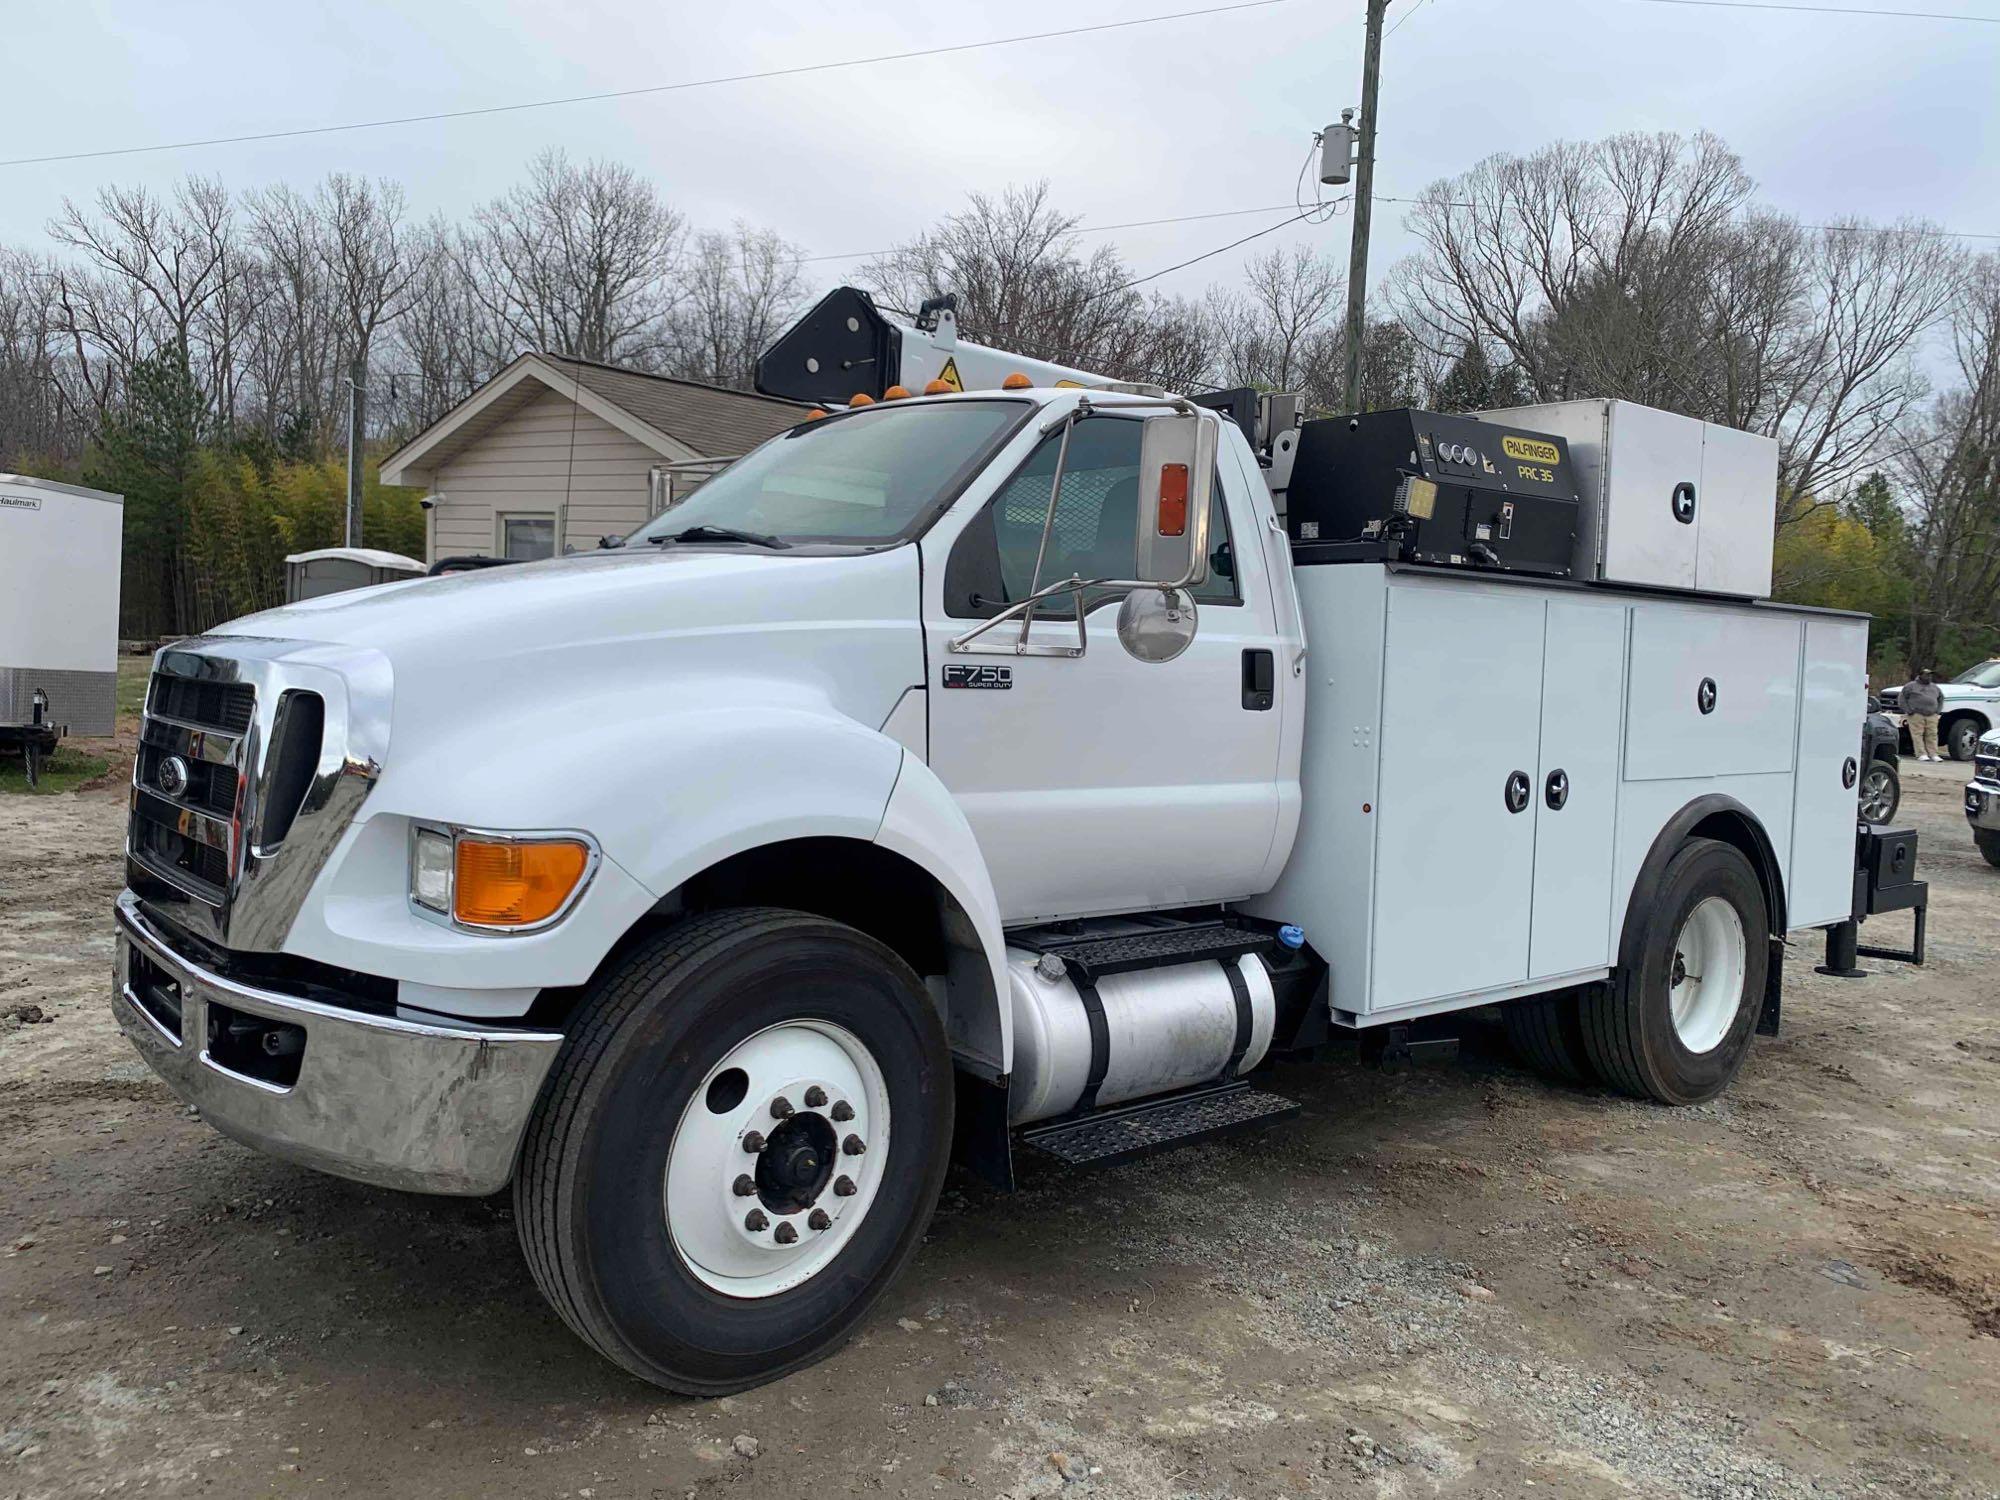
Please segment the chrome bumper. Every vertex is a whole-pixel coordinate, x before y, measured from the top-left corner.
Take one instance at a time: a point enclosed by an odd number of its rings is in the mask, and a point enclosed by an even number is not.
[[[506,1186],[537,1093],[562,1041],[559,1033],[442,1026],[364,1014],[246,986],[193,964],[174,950],[128,890],[118,897],[115,1014],[119,1025],[153,1069],[209,1123],[244,1145],[333,1174],[397,1189],[441,1194],[484,1195]],[[209,1005],[302,1028],[306,1036],[296,1081],[282,1086],[224,1067],[209,1054]],[[181,1009],[178,1029],[142,1005],[133,985],[133,952],[141,952],[176,993]]]
[[[1975,779],[1966,785],[1964,797],[1964,809],[1971,827],[1984,830],[2000,830],[2000,784]]]

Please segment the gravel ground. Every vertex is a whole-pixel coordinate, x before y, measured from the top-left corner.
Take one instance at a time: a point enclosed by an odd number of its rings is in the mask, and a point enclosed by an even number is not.
[[[1086,1176],[1040,1165],[1012,1199],[954,1177],[923,1253],[849,1347],[815,1368],[741,1398],[691,1403],[640,1386],[585,1351],[540,1302],[520,1262],[507,1201],[429,1200],[363,1188],[267,1160],[222,1139],[177,1105],[116,1033],[105,1005],[123,809],[115,781],[57,799],[0,798],[0,1496],[429,1494],[624,1497],[892,1495],[1219,1497],[1277,1495],[1818,1497],[2000,1495],[2000,981],[2000,874],[1977,858],[1956,807],[1962,768],[1905,764],[1907,807],[1934,890],[1930,965],[1846,983],[1815,976],[1816,942],[1791,955],[1785,1036],[1758,1044],[1736,1088],[1712,1105],[1676,1112],[1540,1082],[1474,1028],[1458,1063],[1387,1076],[1347,1058],[1275,1069],[1271,1086],[1305,1101],[1304,1119],[1279,1131]]]

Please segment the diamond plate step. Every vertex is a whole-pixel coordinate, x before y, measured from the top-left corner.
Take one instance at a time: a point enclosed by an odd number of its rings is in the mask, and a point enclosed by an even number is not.
[[[1272,938],[1267,933],[1213,923],[1170,927],[1139,933],[1069,942],[1045,943],[1040,950],[1061,958],[1070,966],[1073,974],[1093,980],[1108,975],[1212,959],[1223,960],[1271,948]]]
[[[1080,1119],[1026,1127],[1021,1134],[1022,1142],[1073,1166],[1107,1166],[1155,1152],[1273,1123],[1299,1115],[1302,1107],[1294,1101],[1240,1082],[1158,1100],[1138,1101]]]

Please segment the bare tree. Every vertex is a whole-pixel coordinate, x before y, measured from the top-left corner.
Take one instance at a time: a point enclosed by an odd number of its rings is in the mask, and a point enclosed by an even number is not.
[[[1968,633],[1981,637],[1971,648],[1987,651],[2000,636],[2000,463],[2000,254],[1987,254],[1969,268],[1949,309],[1955,385],[1938,399],[1895,460],[1914,518],[1911,643],[1913,664],[1932,664],[1944,647],[1963,649]]]
[[[1312,364],[1325,358],[1324,344],[1339,331],[1346,279],[1333,258],[1299,244],[1288,251],[1274,249],[1247,262],[1243,289],[1211,292],[1209,307],[1222,351],[1222,383],[1280,390],[1300,389]]]
[[[1391,302],[1415,337],[1433,351],[1483,342],[1519,372],[1534,400],[1615,395],[1766,433],[1779,440],[1788,519],[1830,502],[1880,458],[1883,443],[1923,393],[1909,356],[1950,298],[1955,257],[1935,231],[1913,223],[1882,229],[1852,221],[1814,230],[1752,208],[1753,183],[1719,139],[1661,134],[1618,136],[1594,145],[1556,144],[1528,157],[1492,157],[1461,177],[1432,185],[1409,219],[1424,249],[1396,269]]]
[[[462,274],[513,350],[540,349],[595,361],[657,366],[667,352],[666,318],[678,301],[675,284],[686,237],[685,220],[630,168],[604,161],[575,165],[560,151],[550,151],[535,159],[527,182],[479,210],[461,246]]]
[[[688,378],[749,390],[753,384],[756,360],[782,330],[803,297],[799,250],[768,230],[754,230],[740,221],[729,234],[705,233],[698,236],[682,279],[684,298],[669,319],[671,348],[667,369]]]

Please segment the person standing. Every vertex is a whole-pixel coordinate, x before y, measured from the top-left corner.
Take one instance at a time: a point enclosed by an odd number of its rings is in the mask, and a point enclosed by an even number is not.
[[[1931,668],[1919,669],[1914,679],[1903,685],[1899,692],[1898,707],[1904,715],[1909,727],[1913,748],[1919,760],[1935,762],[1944,759],[1939,752],[1938,732],[1942,703],[1942,690],[1936,683]]]

